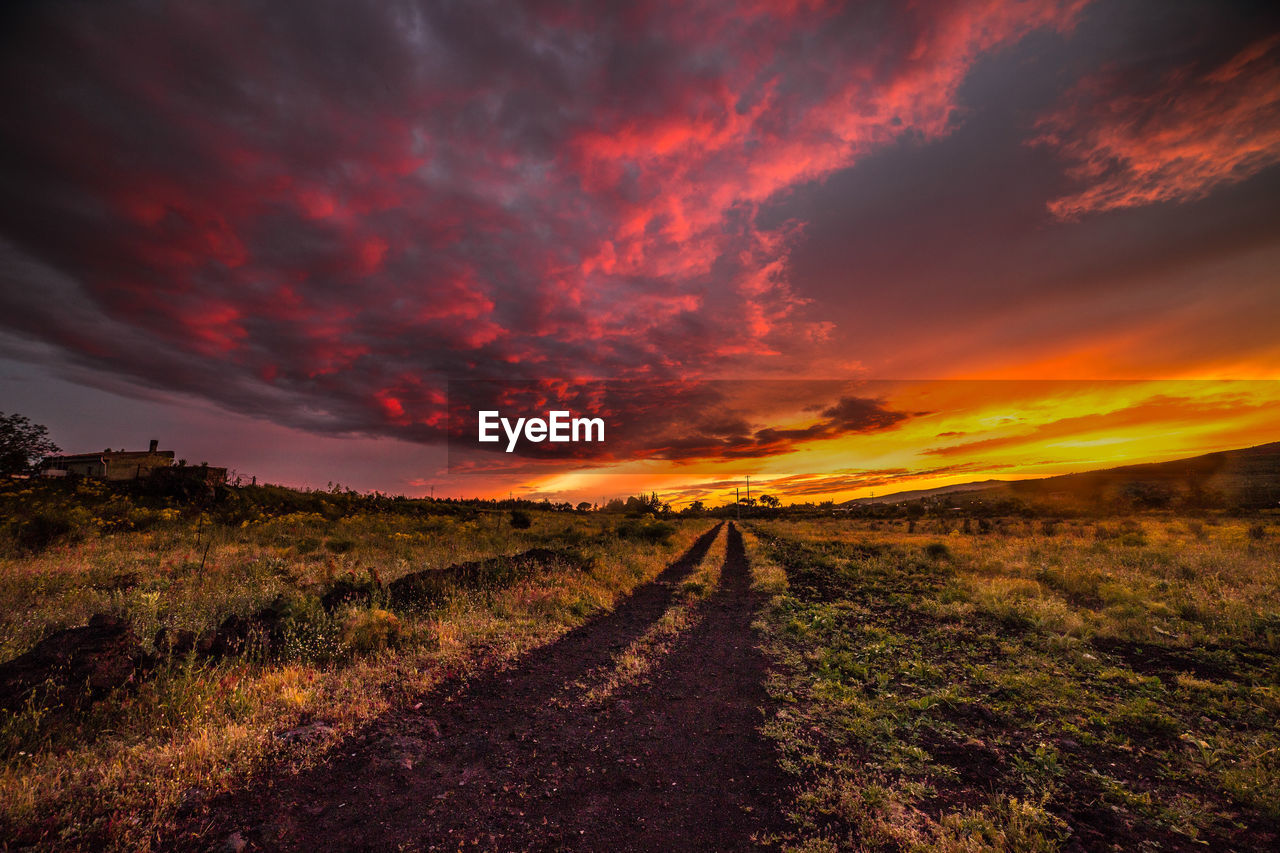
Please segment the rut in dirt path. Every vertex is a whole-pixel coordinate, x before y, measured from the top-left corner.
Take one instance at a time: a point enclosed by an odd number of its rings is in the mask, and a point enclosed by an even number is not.
[[[762,833],[782,831],[786,778],[777,765],[775,751],[759,732],[766,661],[755,648],[751,622],[759,601],[749,588],[749,571],[740,533],[730,525],[720,585],[701,606],[699,621],[678,637],[646,682],[621,689],[600,708],[572,702],[574,682],[601,666],[654,624],[673,600],[675,587],[703,558],[723,524],[703,535],[682,557],[612,611],[523,658],[507,670],[478,679],[456,695],[428,699],[421,710],[386,717],[336,750],[326,764],[296,776],[270,779],[241,794],[214,804],[214,812],[192,828],[208,846],[235,830],[260,849],[429,850],[749,850]]]

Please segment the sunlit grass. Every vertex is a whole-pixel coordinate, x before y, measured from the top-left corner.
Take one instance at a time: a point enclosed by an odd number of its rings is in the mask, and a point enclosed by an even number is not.
[[[676,523],[668,543],[619,538],[616,517],[534,512],[530,529],[513,531],[504,513],[436,517],[354,516],[333,521],[302,512],[228,527],[194,519],[164,519],[146,531],[93,535],[31,555],[0,557],[0,660],[19,655],[51,630],[83,624],[96,612],[111,611],[127,618],[147,651],[157,629],[207,631],[231,614],[247,615],[285,595],[293,602],[297,629],[281,654],[201,662],[185,657],[165,658],[141,685],[102,701],[74,727],[42,725],[38,709],[0,717],[0,835],[44,846],[146,850],[173,824],[181,806],[234,788],[260,768],[313,764],[338,740],[379,715],[410,702],[446,679],[499,664],[570,629],[658,573],[711,522]],[[503,589],[458,591],[436,608],[388,610],[383,600],[326,614],[317,599],[333,580],[345,577],[389,582],[405,574],[537,547],[572,548],[590,569],[556,568]],[[314,739],[282,739],[280,735],[305,723],[324,725]]]

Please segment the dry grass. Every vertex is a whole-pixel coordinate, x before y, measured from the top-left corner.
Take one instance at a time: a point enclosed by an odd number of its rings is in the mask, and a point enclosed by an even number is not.
[[[368,516],[328,521],[313,514],[295,514],[229,528],[171,518],[148,532],[95,536],[33,556],[0,558],[0,660],[22,653],[50,630],[84,623],[94,612],[109,610],[126,616],[145,644],[158,628],[205,630],[231,613],[248,614],[285,594],[298,602],[301,626],[281,659],[234,658],[215,663],[169,658],[137,689],[108,698],[73,727],[43,728],[37,709],[0,718],[0,834],[42,847],[147,850],[173,821],[182,803],[234,788],[267,767],[307,765],[358,726],[447,680],[509,659],[570,629],[658,572],[709,526],[709,522],[679,524],[668,544],[632,541],[614,535],[614,518],[538,512],[529,530],[511,530],[503,513],[472,518]],[[315,599],[335,577],[374,577],[387,582],[409,572],[536,547],[570,547],[592,562],[590,570],[557,569],[506,589],[459,592],[438,607],[388,613],[382,601],[326,615]],[[304,723],[324,723],[318,742],[290,742],[279,735]]]

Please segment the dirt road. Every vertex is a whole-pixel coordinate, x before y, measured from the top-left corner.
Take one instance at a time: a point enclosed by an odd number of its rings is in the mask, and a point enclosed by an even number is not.
[[[730,525],[719,587],[701,604],[701,618],[679,636],[644,681],[623,687],[599,705],[572,701],[574,685],[652,627],[672,601],[676,587],[706,554],[722,525],[707,533],[653,581],[639,588],[617,608],[525,657],[506,670],[474,681],[459,693],[427,698],[420,710],[387,717],[335,750],[327,763],[299,775],[267,779],[242,794],[215,802],[209,812],[194,819],[174,846],[216,847],[236,831],[253,849],[374,850],[737,850],[758,847],[755,839],[782,828],[787,782],[771,745],[759,734],[766,662],[756,649],[750,624],[759,601],[749,590],[749,570],[740,533]]]

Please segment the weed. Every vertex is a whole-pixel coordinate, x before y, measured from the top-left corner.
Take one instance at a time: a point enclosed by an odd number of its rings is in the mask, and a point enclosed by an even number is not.
[[[935,542],[931,542],[926,545],[924,549],[925,555],[932,560],[940,560],[949,558],[952,554],[949,548],[945,543]]]

